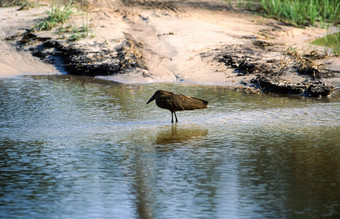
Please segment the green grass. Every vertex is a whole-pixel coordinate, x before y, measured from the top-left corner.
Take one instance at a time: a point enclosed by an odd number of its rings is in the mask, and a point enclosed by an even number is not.
[[[70,24],[69,21],[67,25],[62,25],[55,31],[59,34],[64,38],[66,38],[70,41],[75,41],[79,40],[83,38],[89,37],[93,38],[94,36],[94,34],[92,28],[91,28],[89,23],[88,14],[82,13],[83,21],[81,26],[77,26],[75,23]]]
[[[333,54],[339,56],[340,54],[340,32],[337,33],[329,34],[324,37],[320,38],[317,39],[310,43],[317,45],[324,46],[331,48],[333,50]]]
[[[34,29],[39,31],[44,30],[50,30],[56,26],[67,21],[71,14],[73,13],[74,9],[74,5],[72,1],[68,1],[68,3],[64,6],[58,1],[52,1],[51,9],[47,12],[47,16],[38,23],[35,25]]]
[[[308,26],[310,25],[315,26],[316,22],[327,23],[340,24],[340,0],[277,0],[261,0],[260,4],[264,10],[267,15],[280,19],[286,19],[290,21],[294,24],[301,27]]]
[[[63,38],[66,38],[71,41],[76,41],[82,38],[89,37],[87,36],[95,37],[89,24],[89,15],[82,1],[80,3],[76,1],[57,0],[53,0],[49,11],[46,12],[47,16],[34,26],[34,30],[39,30],[37,31],[46,30],[50,30],[58,26],[56,30],[58,34],[62,35]],[[80,12],[82,16],[82,23],[81,27],[78,27],[73,19],[74,18],[70,19],[71,15],[79,13],[76,12]]]
[[[284,21],[287,21],[295,25],[300,27],[309,26],[316,26],[319,22],[323,27],[327,23],[331,23],[335,25],[340,25],[340,0],[238,0],[238,4],[242,7],[246,8],[251,10],[257,4],[263,13],[270,17]],[[255,7],[257,11],[258,7]]]
[[[72,41],[76,41],[82,39],[80,38],[84,38],[88,36],[89,31],[88,26],[83,26],[79,28],[78,28],[74,26],[71,31],[71,36],[69,36],[68,40]]]

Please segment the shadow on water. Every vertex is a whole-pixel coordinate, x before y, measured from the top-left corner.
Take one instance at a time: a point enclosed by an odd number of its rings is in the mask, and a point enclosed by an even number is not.
[[[112,218],[113,214],[116,218],[254,218],[337,217],[340,204],[340,132],[340,99],[323,100],[294,98],[247,94],[215,86],[172,84],[129,85],[83,77],[61,76],[14,77],[0,80],[0,204],[1,218],[30,216],[44,218]],[[211,103],[208,109],[177,113],[181,121],[177,124],[170,124],[170,112],[145,103],[155,91],[160,88],[205,99]]]
[[[155,144],[158,145],[174,144],[185,143],[191,140],[196,140],[198,141],[208,134],[208,130],[207,129],[203,129],[200,127],[194,127],[196,126],[190,127],[182,127],[175,124],[168,128],[169,127],[167,127],[158,131]]]

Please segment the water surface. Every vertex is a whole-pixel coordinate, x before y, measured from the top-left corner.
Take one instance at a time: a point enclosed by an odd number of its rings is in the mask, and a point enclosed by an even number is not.
[[[80,77],[62,76],[44,76],[0,78],[0,218],[281,218],[304,217],[311,218],[340,217],[340,98],[326,100],[279,97],[249,94],[229,90],[222,87],[176,84],[126,85]],[[148,105],[144,104],[158,88],[198,97],[210,101],[208,109],[176,113],[180,122],[172,126],[170,112],[158,108],[154,103]]]

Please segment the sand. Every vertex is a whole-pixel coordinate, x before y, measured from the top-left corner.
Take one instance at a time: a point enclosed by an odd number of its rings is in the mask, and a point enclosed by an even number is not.
[[[237,86],[250,81],[250,76],[238,76],[232,68],[228,68],[223,64],[210,57],[202,58],[202,53],[209,54],[227,45],[236,44],[243,44],[254,39],[262,39],[288,48],[293,47],[303,51],[314,49],[321,51],[325,50],[325,47],[314,46],[309,43],[314,39],[325,35],[328,31],[318,28],[297,28],[272,19],[265,18],[236,10],[232,10],[228,4],[221,1],[202,0],[194,1],[129,1],[89,0],[89,12],[91,30],[95,36],[77,42],[82,43],[105,42],[114,45],[123,40],[125,32],[129,34],[142,45],[142,51],[148,70],[136,70],[111,76],[100,76],[100,78],[126,83],[179,82]],[[0,8],[0,49],[0,77],[4,77],[25,74],[53,74],[60,73],[54,65],[45,63],[33,56],[27,51],[18,51],[15,46],[15,42],[3,40],[14,34],[23,33],[27,28],[31,28],[36,21],[47,10],[46,6],[19,11],[15,8]],[[340,70],[340,57],[329,57],[322,61],[335,70]],[[38,34],[58,37],[53,33],[46,31]],[[79,18],[73,18],[72,22],[79,22]],[[330,31],[337,31],[335,28]]]
[[[58,73],[57,69],[53,65],[47,64],[43,62],[38,58],[33,56],[30,52],[26,51],[21,51],[16,48],[15,42],[6,40],[6,38],[11,36],[15,34],[21,33],[30,28],[34,25],[34,20],[43,14],[46,8],[34,8],[29,10],[17,11],[18,7],[14,7],[12,8],[0,8],[0,77],[8,77],[17,75],[32,74],[54,74]]]

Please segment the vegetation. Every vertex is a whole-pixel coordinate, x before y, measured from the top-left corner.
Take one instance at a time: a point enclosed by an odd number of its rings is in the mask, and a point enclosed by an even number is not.
[[[279,0],[273,1],[261,0],[260,3],[264,10],[267,15],[272,16],[279,19],[287,19],[296,25],[301,27],[310,25],[315,26],[317,22],[323,23],[327,23],[340,24],[340,1],[336,0],[302,0],[298,1],[294,0]]]
[[[282,21],[287,22],[299,27],[312,26],[319,26],[328,28],[331,25],[340,26],[340,0],[237,0],[238,6],[245,9],[262,13],[268,16]],[[328,47],[332,49],[334,55],[340,55],[340,32],[336,33],[330,34],[322,38],[317,39],[311,43],[313,44]],[[285,52],[292,53],[297,52],[293,49],[292,49]],[[233,0],[224,0],[229,2],[230,5],[232,5]]]
[[[69,1],[63,8],[62,4],[58,1],[52,1],[51,10],[47,12],[47,17],[46,17],[41,21],[35,25],[34,29],[39,31],[44,30],[50,30],[54,27],[60,24],[65,22],[70,16],[73,13],[74,9],[73,2]]]
[[[329,34],[324,37],[320,38],[317,39],[310,43],[317,45],[324,46],[331,48],[333,51],[334,55],[340,55],[340,32],[337,33]]]
[[[18,6],[22,6],[27,4],[29,3],[25,0],[1,0],[0,3],[0,7],[7,7]]]
[[[280,20],[287,21],[295,25],[300,27],[309,26],[314,26],[318,23],[324,25],[327,23],[331,23],[335,25],[340,25],[340,0],[238,0],[239,6],[244,7],[248,9],[262,12],[268,16],[275,18]]]
[[[69,36],[68,35],[68,40],[72,41],[76,41],[82,38],[84,38],[88,36],[90,31],[88,25],[83,25],[82,27],[78,27],[75,25],[67,25],[66,27],[62,26],[57,30],[58,33],[63,35],[63,37],[67,37],[65,36],[66,32]],[[91,37],[93,37],[93,33],[91,33]]]
[[[70,17],[77,11],[79,5],[73,1],[65,1],[64,5],[60,0],[52,0],[52,2],[50,10],[46,12],[47,16],[34,26],[34,30],[39,30],[37,31],[46,30],[50,30],[58,26],[57,32],[63,36],[63,37],[67,37],[69,41],[75,41],[88,36],[91,30],[89,24],[88,13],[84,11],[84,6],[82,3],[79,10],[82,15],[82,26],[77,28],[75,22],[69,22]],[[66,23],[66,26],[63,24]],[[93,36],[93,33],[90,35]],[[72,25],[68,24],[72,23]]]

